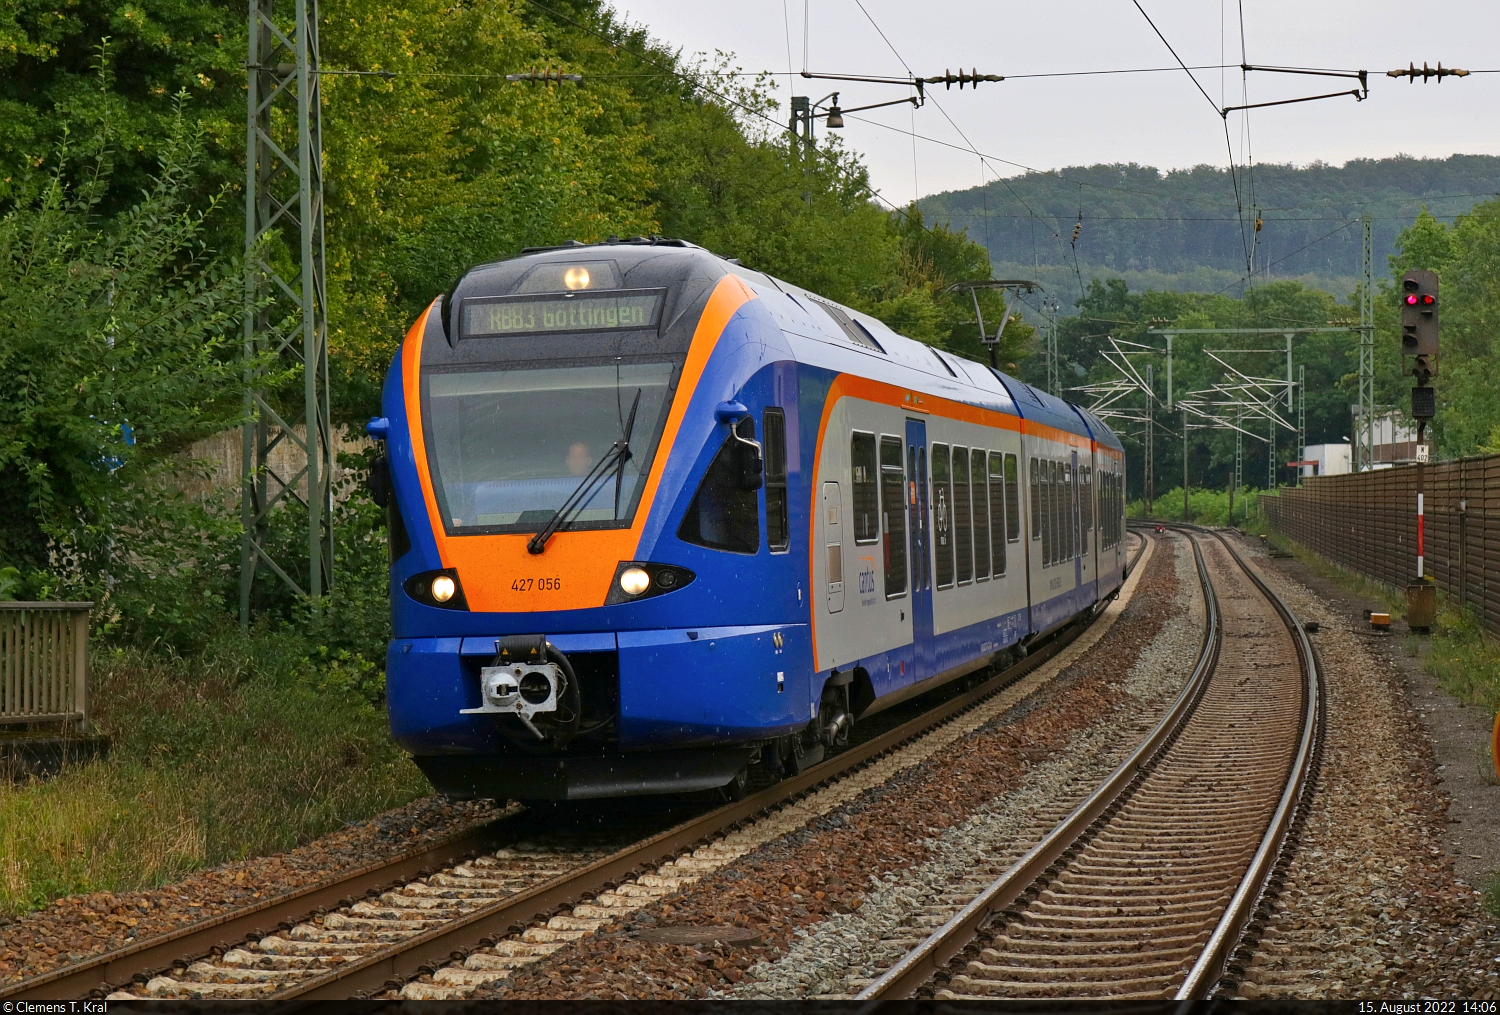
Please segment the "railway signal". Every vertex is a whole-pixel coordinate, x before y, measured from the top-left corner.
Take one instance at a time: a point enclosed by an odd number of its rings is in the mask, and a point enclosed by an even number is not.
[[[1429,270],[1409,270],[1402,275],[1400,289],[1403,357],[1412,356],[1414,361],[1412,373],[1418,383],[1412,390],[1412,415],[1418,422],[1417,450],[1416,581],[1408,586],[1408,625],[1414,631],[1425,632],[1433,623],[1435,612],[1435,588],[1425,574],[1425,519],[1423,462],[1428,458],[1424,437],[1427,424],[1435,415],[1435,393],[1430,382],[1436,371],[1436,361],[1439,350],[1439,281],[1436,273]]]
[[[1413,373],[1424,386],[1436,372],[1435,360],[1439,351],[1439,285],[1437,273],[1426,270],[1412,270],[1404,273],[1401,283],[1402,355],[1415,357]]]

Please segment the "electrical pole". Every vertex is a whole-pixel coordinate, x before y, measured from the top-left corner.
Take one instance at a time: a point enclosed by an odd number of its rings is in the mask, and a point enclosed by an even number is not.
[[[1057,325],[1055,316],[1049,319],[1047,338],[1048,386],[1048,391],[1056,397],[1061,397],[1060,388],[1057,336]]]
[[[260,386],[260,377],[246,374],[246,421],[242,433],[242,534],[240,615],[242,625],[249,625],[256,577],[264,568],[298,594],[319,598],[331,585],[333,564],[332,499],[333,437],[329,409],[317,0],[296,0],[289,34],[273,18],[272,0],[248,0],[244,351],[247,359],[269,353],[285,364],[302,366],[301,406],[294,413],[295,396],[283,400]],[[304,566],[291,558],[276,560],[267,536],[272,510],[290,498],[306,508],[305,587],[294,577]],[[290,476],[275,472],[272,453],[287,440],[301,451],[305,465]]]
[[[1373,466],[1374,422],[1373,259],[1372,216],[1367,214],[1362,217],[1362,274],[1359,339],[1358,380],[1359,386],[1358,423],[1356,428],[1355,471],[1365,471]]]
[[[1266,487],[1267,491],[1276,489],[1276,422],[1273,418],[1268,421],[1268,462],[1267,483]]]
[[[1188,412],[1184,407],[1181,412],[1181,421],[1183,436],[1183,482],[1182,480],[1184,502],[1183,521],[1189,521],[1190,508],[1188,478]]]
[[[1154,374],[1153,365],[1148,363],[1146,367],[1147,399],[1143,486],[1143,496],[1147,517],[1153,513],[1154,493]]]
[[[1298,443],[1297,456],[1299,463],[1306,458],[1306,403],[1307,391],[1305,383],[1305,365],[1298,365]],[[1297,468],[1297,486],[1302,486],[1303,467],[1299,464]]]

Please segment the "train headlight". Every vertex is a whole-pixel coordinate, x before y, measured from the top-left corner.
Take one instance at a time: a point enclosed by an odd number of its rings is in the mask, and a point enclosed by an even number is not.
[[[647,571],[638,567],[631,567],[623,571],[618,579],[621,590],[630,596],[639,596],[649,588],[651,583],[651,578]]]
[[[445,603],[452,599],[458,589],[455,582],[449,575],[439,575],[433,579],[430,588],[430,595],[437,603]]]
[[[587,268],[582,266],[572,266],[567,269],[563,277],[565,287],[569,290],[578,290],[588,288],[592,279]]]

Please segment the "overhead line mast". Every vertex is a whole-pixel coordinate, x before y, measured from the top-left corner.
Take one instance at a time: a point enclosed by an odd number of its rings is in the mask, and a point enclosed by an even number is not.
[[[299,411],[293,412],[264,387],[262,374],[247,371],[242,448],[240,615],[242,626],[251,623],[256,578],[264,569],[296,593],[318,599],[332,583],[334,559],[332,517],[333,439],[329,403],[317,0],[296,0],[289,33],[273,17],[273,0],[249,0],[246,156],[244,353],[248,363],[269,353],[284,366],[301,368],[303,381]],[[272,511],[289,500],[306,509],[305,557],[300,551],[278,558],[269,533]],[[304,464],[277,465],[277,450],[288,443],[296,447]]]

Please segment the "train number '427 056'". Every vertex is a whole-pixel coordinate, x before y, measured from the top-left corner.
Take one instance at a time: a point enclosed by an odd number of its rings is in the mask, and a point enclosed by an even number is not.
[[[560,577],[527,577],[514,579],[511,584],[512,591],[524,592],[537,591],[554,591],[562,589],[562,581]]]

